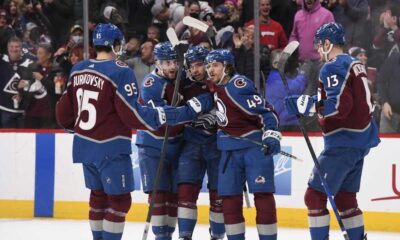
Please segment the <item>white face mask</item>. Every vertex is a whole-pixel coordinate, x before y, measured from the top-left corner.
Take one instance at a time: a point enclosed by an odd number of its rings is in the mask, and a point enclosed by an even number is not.
[[[83,37],[81,36],[72,36],[72,40],[77,44],[79,44],[83,42]]]

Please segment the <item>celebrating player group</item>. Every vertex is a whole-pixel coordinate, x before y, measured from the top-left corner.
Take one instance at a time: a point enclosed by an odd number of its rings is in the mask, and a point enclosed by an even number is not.
[[[145,230],[141,239],[146,239],[150,223],[156,240],[170,240],[178,224],[179,239],[191,240],[197,220],[197,201],[205,173],[208,177],[210,239],[240,240],[245,239],[245,222],[242,209],[244,188],[254,195],[257,229],[260,240],[276,240],[278,233],[275,197],[273,156],[281,152],[279,124],[279,119],[273,108],[258,92],[252,80],[235,72],[235,60],[231,52],[225,49],[214,49],[210,51],[200,46],[187,46],[169,31],[168,36],[170,41],[158,43],[154,48],[155,70],[143,78],[141,86],[137,85],[134,73],[126,64],[118,59],[123,50],[123,36],[117,27],[109,23],[98,25],[93,34],[93,45],[98,57],[75,64],[69,76],[67,88],[56,107],[57,122],[67,131],[74,134],[73,147],[73,163],[82,163],[86,188],[90,189],[89,218],[93,240],[121,240],[124,228],[125,218],[131,206],[134,184],[131,154],[132,129],[138,129],[136,139],[143,190],[149,197],[149,213]],[[315,42],[324,64],[321,70],[318,96],[298,95],[288,95],[283,101],[289,113],[298,116],[301,125],[303,116],[318,115],[324,138],[324,149],[316,161],[305,195],[311,238],[315,240],[329,240],[329,213],[327,209],[328,199],[334,209],[345,239],[356,240],[365,239],[362,211],[358,208],[356,194],[359,190],[364,158],[372,147],[377,146],[380,142],[376,125],[372,118],[373,102],[368,87],[365,67],[358,61],[342,52],[345,43],[343,26],[336,23],[329,23],[320,27],[315,36]]]

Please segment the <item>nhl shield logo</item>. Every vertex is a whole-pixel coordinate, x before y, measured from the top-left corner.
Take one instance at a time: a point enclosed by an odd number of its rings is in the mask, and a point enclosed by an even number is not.
[[[219,99],[218,98],[216,102],[217,110],[216,112],[217,120],[218,125],[224,127],[228,125],[228,119],[226,113],[227,115],[226,107],[223,102]]]

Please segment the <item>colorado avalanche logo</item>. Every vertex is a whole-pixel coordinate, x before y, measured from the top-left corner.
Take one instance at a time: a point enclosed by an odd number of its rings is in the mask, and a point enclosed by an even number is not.
[[[126,63],[119,60],[117,60],[116,63],[117,66],[122,67],[128,67],[128,65]]]
[[[17,88],[20,78],[21,77],[17,74],[19,73],[15,73],[8,82],[5,86],[3,90],[5,92],[13,94],[17,94],[18,93],[18,89]]]
[[[152,77],[148,78],[147,78],[143,84],[144,87],[151,87],[153,84],[155,80],[153,79],[155,78],[150,78]]]
[[[216,102],[217,110],[216,112],[217,120],[218,125],[223,127],[227,126],[228,122],[226,107],[223,102],[219,99],[218,98]]]
[[[243,88],[248,84],[242,79],[237,79],[234,81],[234,85],[238,88]]]

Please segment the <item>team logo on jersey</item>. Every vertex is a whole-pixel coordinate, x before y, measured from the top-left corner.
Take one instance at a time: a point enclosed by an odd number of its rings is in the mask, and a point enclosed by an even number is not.
[[[265,177],[261,176],[259,176],[255,179],[255,183],[258,184],[264,184],[266,182]]]
[[[9,93],[13,94],[17,94],[18,92],[18,88],[17,88],[20,78],[19,74],[17,73],[15,73],[7,83],[4,88],[3,91]]]
[[[243,88],[248,84],[243,80],[245,79],[243,79],[239,78],[241,79],[237,79],[234,81],[234,85],[238,88]]]
[[[156,79],[149,77],[151,78],[147,78],[144,83],[143,82],[144,87],[151,87],[153,84],[155,80]]]
[[[219,99],[216,100],[217,112],[216,110],[217,121],[218,125],[224,127],[228,125],[227,111],[226,107],[223,102]]]
[[[118,60],[117,59],[116,64],[117,66],[122,67],[128,67],[128,66],[125,62]]]

